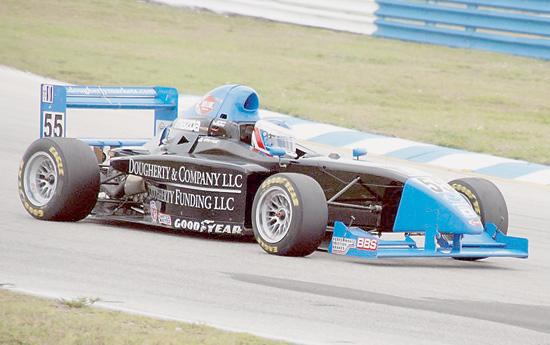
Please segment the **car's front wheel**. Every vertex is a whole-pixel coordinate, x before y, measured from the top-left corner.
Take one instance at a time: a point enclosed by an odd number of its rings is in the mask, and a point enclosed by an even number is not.
[[[466,199],[480,218],[484,226],[489,223],[494,224],[503,234],[507,234],[508,228],[508,212],[506,203],[502,194],[495,184],[488,180],[480,178],[470,177],[472,178],[464,178],[453,180],[448,184]],[[474,257],[472,258],[456,258],[454,259],[465,261],[473,261],[483,259],[486,257]]]
[[[63,138],[41,138],[32,143],[26,151],[21,162],[18,177],[19,195],[25,209],[35,218],[45,220],[68,221],[77,221],[86,217],[91,211],[95,205],[99,191],[100,179],[98,164],[95,156],[89,146],[77,139]]]
[[[283,256],[306,256],[314,252],[321,243],[327,227],[328,211],[325,195],[320,185],[312,178],[303,174],[289,173],[280,173],[268,177],[260,186],[255,196],[252,211],[252,221],[255,238],[262,248],[268,253]]]

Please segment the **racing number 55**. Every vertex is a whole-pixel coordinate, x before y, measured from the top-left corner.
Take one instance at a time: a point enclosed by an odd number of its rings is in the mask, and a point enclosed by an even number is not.
[[[65,131],[64,113],[50,112],[44,112],[43,117],[43,137],[64,137]]]

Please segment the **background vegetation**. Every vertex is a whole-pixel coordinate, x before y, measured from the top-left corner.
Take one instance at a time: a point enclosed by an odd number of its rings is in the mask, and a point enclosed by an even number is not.
[[[2,0],[0,7],[0,63],[77,84],[114,84],[118,85],[161,84],[178,87],[182,93],[201,94],[222,83],[242,83],[254,87],[260,94],[263,107],[305,118],[357,129],[458,148],[545,163],[550,162],[550,62],[501,54],[417,44],[271,22],[238,16],[228,17],[211,13],[180,9],[134,0],[88,0],[84,1]]]

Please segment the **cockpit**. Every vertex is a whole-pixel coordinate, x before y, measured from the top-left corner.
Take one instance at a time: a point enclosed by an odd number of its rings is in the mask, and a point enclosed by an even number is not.
[[[290,158],[295,158],[302,155],[307,151],[297,149],[294,137],[284,123],[266,120],[259,117],[259,97],[253,89],[242,85],[225,85],[212,90],[193,106],[187,109],[174,121],[165,141],[184,146],[177,149],[192,152],[195,148],[195,142],[205,142],[222,144],[226,142],[225,146],[232,146],[237,143],[245,144],[254,151],[260,152],[268,156],[284,156]],[[162,137],[159,144],[163,141]]]

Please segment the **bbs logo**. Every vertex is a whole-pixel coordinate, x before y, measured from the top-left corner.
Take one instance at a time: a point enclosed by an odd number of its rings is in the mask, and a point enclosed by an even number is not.
[[[378,240],[373,238],[358,237],[357,239],[357,243],[356,245],[358,249],[373,251],[377,250],[378,244]]]

